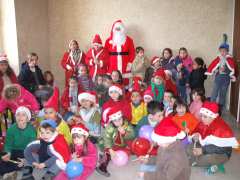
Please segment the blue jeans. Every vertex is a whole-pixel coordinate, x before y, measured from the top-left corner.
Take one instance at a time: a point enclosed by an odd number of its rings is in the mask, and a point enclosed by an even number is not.
[[[184,85],[185,86],[177,85],[177,90],[179,94],[179,97],[186,103],[187,103],[187,99],[186,86]]]

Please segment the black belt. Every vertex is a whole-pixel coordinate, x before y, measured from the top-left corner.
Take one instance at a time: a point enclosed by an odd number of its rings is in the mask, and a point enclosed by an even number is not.
[[[109,55],[115,55],[113,56],[117,55],[115,56],[120,55],[129,55],[129,52],[109,52]]]

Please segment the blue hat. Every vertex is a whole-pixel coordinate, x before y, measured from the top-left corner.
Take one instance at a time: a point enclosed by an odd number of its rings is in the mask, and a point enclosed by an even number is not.
[[[72,119],[72,118],[75,114],[71,112],[67,112],[64,116],[63,119],[68,122],[68,121]]]
[[[40,123],[40,126],[47,124],[51,126],[51,127],[55,129],[57,126],[57,124],[54,120],[48,119],[44,120]]]
[[[219,49],[227,49],[225,50],[229,51],[229,44],[227,42],[227,34],[223,34],[223,42],[220,44]]]

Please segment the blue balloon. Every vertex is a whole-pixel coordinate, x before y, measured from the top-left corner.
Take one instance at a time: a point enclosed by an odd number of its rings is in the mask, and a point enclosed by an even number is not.
[[[65,169],[66,173],[70,179],[74,178],[81,175],[83,171],[84,168],[83,167],[82,163],[78,162],[71,160],[73,161],[68,162],[67,164],[66,171]]]

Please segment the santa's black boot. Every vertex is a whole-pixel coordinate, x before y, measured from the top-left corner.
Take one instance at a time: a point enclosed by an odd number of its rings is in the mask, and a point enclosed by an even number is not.
[[[107,171],[107,167],[111,159],[111,156],[107,153],[106,153],[103,158],[104,158],[102,162],[100,164],[96,169],[97,172],[102,175],[108,177],[110,177],[110,173]]]

